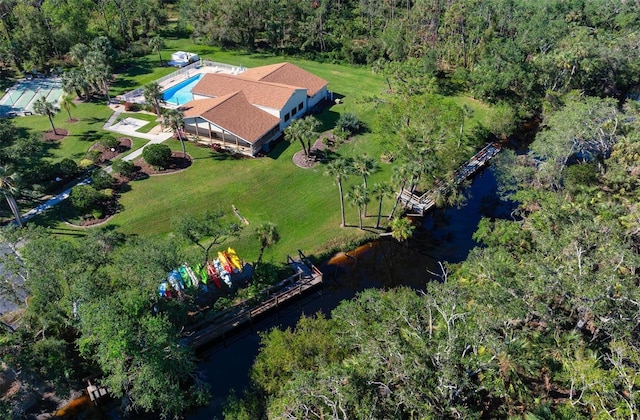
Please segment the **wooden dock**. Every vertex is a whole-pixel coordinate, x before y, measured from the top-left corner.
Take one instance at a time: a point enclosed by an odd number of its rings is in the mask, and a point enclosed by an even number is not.
[[[446,193],[452,185],[442,185],[419,196],[414,194],[410,191],[403,189],[399,192],[401,202],[404,206],[406,211],[410,211],[419,216],[423,216],[431,209],[435,206],[435,202],[437,195]],[[500,150],[500,144],[493,143],[486,146],[477,153],[469,160],[462,165],[456,171],[454,175],[453,185],[458,185],[484,167]]]
[[[244,302],[222,312],[212,320],[207,326],[185,334],[185,342],[196,350],[208,344],[227,337],[239,330],[253,324],[253,322],[278,310],[283,306],[300,297],[321,285],[323,280],[322,272],[310,262],[308,258],[299,250],[299,257],[295,259],[287,255],[287,261],[296,273],[266,290],[267,298],[255,304],[251,305]]]

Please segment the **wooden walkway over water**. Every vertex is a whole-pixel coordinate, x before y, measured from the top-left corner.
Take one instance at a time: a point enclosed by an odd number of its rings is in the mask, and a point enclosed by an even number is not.
[[[418,215],[422,216],[435,206],[435,202],[437,195],[446,193],[452,185],[442,185],[419,196],[406,189],[402,189],[399,194],[401,203],[403,204],[406,210]],[[500,150],[500,144],[494,143],[486,146],[458,169],[454,175],[453,185],[458,185],[484,167]]]
[[[295,259],[287,255],[287,261],[296,273],[266,290],[267,298],[257,303],[251,304],[244,302],[220,313],[204,327],[192,332],[186,333],[185,342],[197,350],[202,347],[217,340],[224,339],[242,328],[250,326],[253,322],[278,310],[285,305],[307,293],[321,285],[323,280],[322,272],[316,267],[311,262],[302,252],[298,250],[299,256]]]

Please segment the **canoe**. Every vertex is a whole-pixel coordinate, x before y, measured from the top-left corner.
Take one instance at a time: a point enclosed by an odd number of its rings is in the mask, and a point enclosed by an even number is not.
[[[234,271],[224,252],[218,252],[218,259],[221,265],[226,272],[230,274]]]
[[[227,250],[227,254],[230,260],[232,266],[236,268],[239,272],[241,272],[243,267],[240,259],[236,253],[235,250],[229,247]]]

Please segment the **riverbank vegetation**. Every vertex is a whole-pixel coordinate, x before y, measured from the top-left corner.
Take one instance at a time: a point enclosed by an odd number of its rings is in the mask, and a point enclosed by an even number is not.
[[[179,331],[188,318],[189,302],[157,300],[157,283],[181,263],[202,261],[199,251],[176,235],[178,219],[237,207],[251,225],[276,224],[279,240],[266,249],[249,227],[228,242],[251,260],[263,255],[263,268],[297,248],[318,255],[398,225],[394,237],[405,239],[413,229],[402,219],[381,223],[359,190],[390,183],[423,192],[445,179],[485,140],[506,140],[521,120],[542,117],[542,131],[525,156],[503,153],[503,193],[520,204],[514,221],[484,220],[475,237],[484,245],[458,266],[446,266],[439,279],[419,292],[404,289],[368,292],[337,309],[331,319],[304,319],[296,331],[274,332],[263,338],[264,348],[253,370],[254,390],[249,399],[229,405],[227,418],[296,417],[505,417],[523,415],[552,418],[626,417],[638,411],[637,272],[637,112],[625,99],[639,87],[638,12],[631,2],[604,2],[504,1],[367,2],[326,0],[306,2],[244,0],[222,1],[39,2],[12,0],[0,4],[0,70],[3,82],[36,72],[64,71],[70,91],[80,93],[75,109],[52,116],[51,124],[70,132],[65,141],[41,145],[41,134],[51,126],[47,115],[0,121],[2,188],[8,203],[32,206],[70,160],[81,161],[90,146],[107,133],[101,130],[111,111],[103,104],[112,96],[148,83],[173,70],[159,65],[160,58],[176,49],[194,51],[204,58],[248,67],[288,60],[327,80],[341,102],[329,104],[318,117],[321,132],[332,131],[342,115],[353,114],[364,126],[312,169],[300,169],[291,162],[298,148],[281,141],[265,158],[245,160],[187,143],[193,166],[177,174],[134,181],[120,199],[121,211],[104,229],[81,231],[63,224],[54,210],[34,220],[42,229],[5,230],[3,242],[12,249],[21,244],[20,254],[9,253],[2,263],[24,277],[30,296],[17,330],[1,336],[2,359],[32,387],[55,386],[61,394],[94,374],[131,408],[176,417],[206,400],[207,390],[195,371],[194,353],[179,344]],[[344,173],[345,215],[343,220],[336,175],[322,176],[338,162],[348,163],[366,154],[380,167],[363,181],[362,173]],[[26,394],[18,394],[1,408],[20,418]],[[456,205],[465,201],[461,191],[452,188],[439,204]],[[394,200],[381,194],[385,216],[392,211]],[[4,296],[13,290],[10,282],[2,282]],[[183,149],[178,142],[168,142],[173,150]],[[230,213],[223,223],[237,222]],[[0,208],[10,217],[10,204]]]
[[[295,330],[275,330],[263,337],[262,348],[251,374],[255,391],[243,404],[235,400],[228,407],[227,418],[327,418],[438,418],[515,417],[568,419],[600,417],[627,418],[638,412],[638,303],[637,273],[640,268],[637,197],[640,192],[636,157],[640,138],[637,105],[620,110],[610,100],[568,95],[560,105],[544,114],[545,127],[525,156],[504,151],[497,166],[504,196],[520,203],[512,220],[482,220],[474,237],[484,246],[474,249],[465,262],[444,268],[438,279],[421,291],[402,289],[367,291],[333,311],[329,320],[321,316],[302,319]],[[582,137],[567,129],[567,124],[576,131],[589,126]],[[586,108],[591,112],[574,112]]]

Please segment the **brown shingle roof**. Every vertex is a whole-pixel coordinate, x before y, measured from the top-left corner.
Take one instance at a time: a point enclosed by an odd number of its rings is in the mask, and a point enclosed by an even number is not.
[[[247,69],[245,72],[239,74],[237,77],[251,80],[277,83],[306,88],[308,96],[313,97],[319,91],[329,83],[321,78],[312,74],[293,64],[285,62],[282,63],[270,65]]]
[[[188,118],[199,116],[219,126],[251,143],[255,142],[274,127],[279,125],[280,119],[250,104],[243,92],[237,91],[221,97],[210,99],[205,99],[193,100],[181,107],[184,117]]]
[[[286,103],[294,93],[296,87],[273,83],[244,79],[231,75],[210,73],[204,75],[192,90],[192,94],[214,97],[224,96],[234,92],[241,91],[244,93],[249,103],[279,110],[283,108]]]

